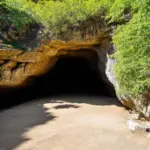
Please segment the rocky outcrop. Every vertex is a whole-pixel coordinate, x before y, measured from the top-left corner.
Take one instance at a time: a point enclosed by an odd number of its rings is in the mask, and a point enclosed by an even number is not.
[[[85,20],[81,21],[77,21],[77,23],[72,25],[71,24],[66,26],[67,27],[63,31],[59,29],[57,32],[50,28],[51,29],[46,29],[46,28],[43,24],[38,22],[33,18],[24,12],[17,11],[12,8],[9,10],[4,4],[0,4],[0,13],[7,17],[8,16],[13,12],[16,13],[16,16],[22,14],[26,17],[30,17],[32,21],[25,24],[21,22],[19,22],[20,27],[18,29],[18,26],[12,22],[10,21],[5,21],[10,19],[5,18],[7,20],[3,19],[0,23],[0,44],[2,40],[5,43],[12,45],[16,48],[22,49],[24,50],[31,51],[34,49],[39,47],[41,42],[45,41],[46,40],[56,40],[69,41],[71,40],[76,41],[80,41],[88,39],[93,39],[93,37],[97,37],[101,32],[101,30],[108,28],[106,22],[104,18],[105,14],[103,9],[99,10],[99,12],[93,16],[90,17]]]
[[[71,56],[83,57],[90,60],[93,54],[94,56],[96,52],[99,48],[99,55],[101,52],[103,56],[106,52],[104,47],[105,43],[109,41],[111,39],[107,36],[103,36],[103,39],[102,37],[90,40],[80,41],[81,42],[72,41],[68,42],[60,41],[53,41],[42,44],[40,48],[34,51],[30,52],[26,52],[18,50],[7,50],[1,49],[0,52],[0,86],[1,88],[14,87],[20,87],[28,85],[34,78],[42,75],[49,71],[55,64],[56,62],[59,58],[60,57],[64,55]]]
[[[115,75],[114,66],[116,64],[116,60],[115,59],[108,56],[107,59],[106,70],[106,74],[110,82],[114,85],[116,92],[119,91],[120,88]],[[122,103],[122,104],[128,108],[133,109],[135,108],[135,106],[132,100],[128,97],[124,95],[123,97],[123,95],[121,96],[118,92],[117,94],[118,98]]]

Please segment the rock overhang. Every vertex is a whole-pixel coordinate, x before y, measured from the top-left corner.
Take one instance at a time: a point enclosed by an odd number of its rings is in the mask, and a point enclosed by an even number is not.
[[[97,51],[102,51],[102,53],[107,53],[107,49],[105,49],[106,45],[111,41],[110,36],[107,34],[103,34],[103,36],[101,36],[94,38],[94,37],[90,39],[77,41],[66,41],[56,40],[43,42],[39,48],[29,52],[14,49],[12,50],[0,50],[0,88],[4,88],[21,87],[27,86],[31,82],[34,77],[37,77],[47,73],[55,64],[60,57],[63,56],[71,56],[82,57],[87,59],[90,60],[93,55],[97,55]]]

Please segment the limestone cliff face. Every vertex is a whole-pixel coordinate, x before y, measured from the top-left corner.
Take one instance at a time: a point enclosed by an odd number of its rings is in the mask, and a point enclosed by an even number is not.
[[[114,58],[109,58],[108,56],[107,60],[108,58],[106,66],[106,74],[109,80],[114,86],[116,91],[117,91],[121,88],[120,87],[115,75],[114,66],[117,62],[116,61]],[[129,96],[122,95],[121,97],[121,95],[117,93],[117,95],[119,99],[122,103],[122,104],[128,108],[132,109],[136,107],[135,106],[132,99],[130,98],[129,97]]]
[[[46,40],[60,40],[65,41],[67,42],[71,40],[76,41],[82,41],[88,39],[92,39],[95,37],[99,36],[100,33],[101,35],[102,30],[108,29],[109,28],[105,21],[104,16],[105,15],[104,10],[100,10],[98,14],[92,17],[90,17],[83,21],[79,21],[75,24],[67,27],[68,28],[64,31],[60,31],[62,32],[55,33],[55,31],[48,29],[50,30],[45,30],[45,27],[41,24],[35,23],[35,22],[31,24],[31,23],[22,26],[18,31],[14,24],[8,23],[10,22],[6,23],[0,22],[0,49],[2,43],[6,43],[14,46],[20,49],[28,50],[29,51],[33,51],[33,49],[38,48],[39,48],[41,42],[45,41]]]
[[[71,41],[67,42],[61,41],[55,41],[47,42],[46,44],[42,44],[41,47],[34,51],[30,52],[25,52],[18,50],[0,50],[0,86],[1,88],[14,87],[19,87],[27,85],[36,77],[42,75],[46,73],[54,66],[56,62],[59,58],[60,57],[64,55],[71,56],[83,57],[87,59],[90,59],[94,52],[96,52],[98,48],[101,50],[101,53],[106,53],[103,48],[105,44],[103,44],[111,39],[107,37],[109,36],[103,36],[103,39],[102,37],[90,40],[80,41]]]

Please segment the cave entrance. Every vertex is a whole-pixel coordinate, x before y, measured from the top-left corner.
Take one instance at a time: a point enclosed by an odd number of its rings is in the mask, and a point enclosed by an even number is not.
[[[105,73],[103,74],[100,73],[99,66],[100,61],[98,56],[96,52],[94,55],[90,52],[90,54],[86,55],[91,57],[89,58],[85,57],[86,52],[82,54],[82,58],[80,55],[74,56],[60,56],[60,57],[54,66],[49,72],[44,75],[40,77],[37,77],[31,85],[27,87],[15,90],[11,90],[11,94],[7,94],[1,95],[1,99],[5,100],[4,101],[3,105],[0,106],[0,108],[6,108],[10,107],[15,106],[22,103],[33,100],[45,98],[49,98],[55,96],[88,96],[107,96],[116,97],[115,91],[113,85],[107,80],[104,81],[104,77]],[[100,64],[101,67],[105,66],[104,62]]]
[[[34,94],[39,97],[41,96],[44,97],[56,95],[56,96],[67,95],[95,95],[108,96],[112,96],[112,90],[110,93],[110,88],[102,79],[100,74],[98,70],[97,59],[96,57],[95,60],[91,61],[83,57],[63,56],[61,56],[53,68],[45,75],[37,79],[35,83],[34,84],[34,89],[32,86],[32,90],[34,90]]]

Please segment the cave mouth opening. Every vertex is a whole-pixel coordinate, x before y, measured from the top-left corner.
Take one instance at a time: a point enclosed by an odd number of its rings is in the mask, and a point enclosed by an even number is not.
[[[98,57],[93,58],[88,60],[87,58],[75,56],[61,56],[58,60],[55,65],[48,73],[43,76],[38,78],[35,82],[32,87],[32,91],[36,97],[62,96],[84,95],[99,96],[106,96],[110,97],[111,96],[115,96],[115,90],[113,89],[109,89],[113,87],[104,82],[98,69]]]
[[[107,84],[104,82],[98,69],[98,58],[96,57],[91,61],[86,58],[82,57],[72,56],[60,56],[60,57],[54,66],[49,72],[44,75],[40,77],[37,77],[32,84],[28,87],[13,92],[12,91],[13,95],[10,94],[5,97],[4,103],[6,103],[0,107],[5,108],[6,108],[18,105],[19,104],[25,103],[25,102],[37,99],[47,98],[55,96],[76,96],[80,95],[93,96],[100,96],[115,97],[115,90]],[[13,100],[9,100],[13,98]]]

